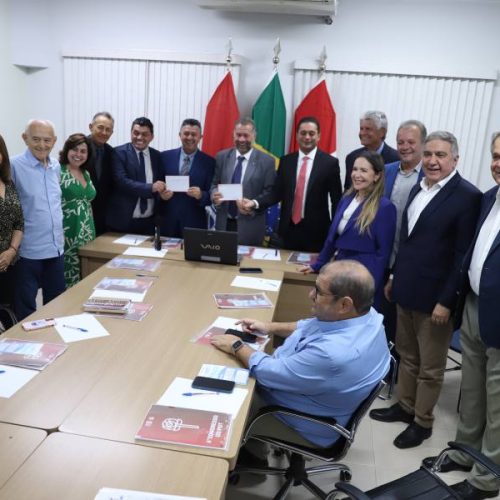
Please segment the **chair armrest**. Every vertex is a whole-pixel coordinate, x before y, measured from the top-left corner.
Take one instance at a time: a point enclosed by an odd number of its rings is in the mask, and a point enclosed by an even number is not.
[[[457,442],[452,441],[447,444],[451,448],[462,452],[470,456],[474,461],[478,463],[490,471],[495,476],[500,479],[500,466],[495,463],[483,454],[475,449],[465,444]]]
[[[340,491],[349,495],[350,498],[357,500],[370,500],[370,497],[368,496],[362,491],[356,487],[351,484],[343,482],[337,482],[335,485],[336,490],[331,491],[327,498],[329,499],[335,496],[330,496],[337,491]]]
[[[322,425],[341,435],[347,439],[351,439],[351,433],[337,422],[333,417],[323,417],[310,414],[278,405],[270,405],[260,409],[248,426],[245,435],[245,440],[250,435],[253,425],[262,418],[269,415],[279,414],[298,418]]]

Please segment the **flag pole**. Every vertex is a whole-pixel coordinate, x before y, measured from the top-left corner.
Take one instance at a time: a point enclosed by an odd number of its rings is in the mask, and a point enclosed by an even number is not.
[[[226,45],[226,53],[227,51],[226,60],[226,71],[231,72],[232,62],[232,54],[233,48],[232,39],[230,36]]]

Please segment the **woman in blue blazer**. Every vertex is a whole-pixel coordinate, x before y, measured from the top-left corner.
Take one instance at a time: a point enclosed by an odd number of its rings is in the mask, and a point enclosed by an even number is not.
[[[305,273],[318,272],[324,264],[332,260],[340,260],[351,259],[359,262],[366,266],[371,273],[375,281],[376,292],[375,297],[375,307],[379,304],[382,296],[384,283],[384,276],[392,250],[396,227],[396,209],[390,200],[384,197],[384,165],[382,157],[378,153],[364,152],[355,161],[351,175],[352,185],[345,193],[338,206],[335,214],[326,240],[316,262],[300,270]]]

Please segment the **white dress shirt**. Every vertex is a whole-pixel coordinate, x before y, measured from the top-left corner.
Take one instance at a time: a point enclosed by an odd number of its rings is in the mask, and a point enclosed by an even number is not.
[[[133,214],[133,218],[147,218],[153,216],[154,202],[153,198],[149,198],[147,201],[147,208],[145,212],[141,214],[140,205],[140,197],[138,197],[136,205]],[[144,156],[145,168],[146,183],[152,184],[153,180],[152,168],[151,163],[151,156],[150,158],[149,148],[142,151]],[[137,159],[140,165],[139,153],[140,151],[135,148],[134,149],[137,155]]]
[[[411,203],[408,208],[408,235],[410,235],[422,212],[443,187],[455,176],[457,172],[455,168],[448,176],[433,185],[430,188],[425,177],[420,182],[421,189],[417,194]]]
[[[481,227],[475,244],[468,273],[471,287],[475,294],[479,296],[479,289],[481,274],[484,263],[494,241],[498,235],[500,230],[500,188],[496,195],[496,200]]]

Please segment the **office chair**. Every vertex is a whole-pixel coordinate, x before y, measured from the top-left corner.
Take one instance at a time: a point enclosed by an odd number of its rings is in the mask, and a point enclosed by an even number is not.
[[[418,470],[400,478],[365,492],[363,492],[354,486],[346,483],[336,483],[336,488],[327,496],[327,500],[333,500],[340,492],[343,499],[347,493],[348,497],[355,500],[414,500],[418,499],[427,500],[437,500],[460,499],[460,496],[436,475],[442,461],[450,450],[458,450],[468,455],[494,475],[500,479],[500,467],[475,449],[463,444],[455,442],[448,442],[449,448],[442,451],[432,468],[428,469],[422,466]]]
[[[341,481],[350,481],[352,474],[350,469],[347,465],[336,462],[344,457],[352,444],[360,421],[385,386],[385,381],[380,381],[369,395],[358,407],[345,427],[341,426],[334,418],[320,417],[278,406],[268,406],[261,409],[249,425],[243,440],[243,445],[251,438],[271,445],[283,451],[289,460],[288,468],[238,466],[230,473],[229,480],[230,484],[237,484],[240,474],[247,472],[255,474],[272,475],[281,475],[285,477],[286,481],[273,499],[278,500],[285,498],[292,486],[302,485],[319,498],[323,500],[327,498],[327,494],[311,481],[308,476],[339,469]],[[256,422],[268,415],[276,414],[298,417],[316,423],[322,424],[341,436],[330,448],[310,447],[304,446],[291,442],[264,435],[252,435],[252,428]],[[306,458],[319,459],[327,464],[314,467],[306,468],[305,463]]]
[[[0,304],[0,335],[5,331],[12,327],[17,323],[17,319],[14,313],[11,308],[4,304]]]

